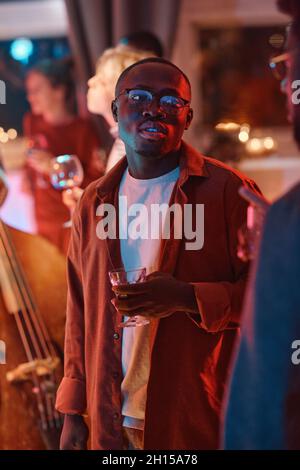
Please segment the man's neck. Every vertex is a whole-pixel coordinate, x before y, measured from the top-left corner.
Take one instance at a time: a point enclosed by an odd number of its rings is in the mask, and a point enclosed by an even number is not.
[[[129,172],[131,176],[137,179],[150,179],[158,177],[168,173],[175,169],[179,165],[180,149],[169,153],[160,158],[150,157],[143,156],[136,153],[126,152],[128,162],[128,166]]]

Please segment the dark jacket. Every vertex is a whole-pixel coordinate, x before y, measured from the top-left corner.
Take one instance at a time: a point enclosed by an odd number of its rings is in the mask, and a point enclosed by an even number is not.
[[[257,264],[253,271],[247,292],[243,318],[241,342],[238,349],[231,386],[227,400],[227,409],[225,427],[225,449],[300,449],[300,366],[292,362],[292,354],[299,362],[300,354],[296,352],[300,347],[300,183],[293,189],[272,205],[267,214]]]

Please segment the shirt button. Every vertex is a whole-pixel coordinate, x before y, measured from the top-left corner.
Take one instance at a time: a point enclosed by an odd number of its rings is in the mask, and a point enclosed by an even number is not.
[[[119,375],[118,372],[114,372],[113,374],[113,378],[116,379],[120,376]]]
[[[113,414],[113,419],[116,420],[119,418],[119,412],[118,414],[117,412]]]
[[[120,335],[119,334],[115,332],[113,336],[114,339],[117,340],[119,339]]]

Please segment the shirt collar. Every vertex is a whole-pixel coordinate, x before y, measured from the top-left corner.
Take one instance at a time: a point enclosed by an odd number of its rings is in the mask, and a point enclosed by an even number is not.
[[[208,177],[210,176],[208,171],[204,156],[182,140],[181,153],[179,163],[180,173],[178,181],[178,185],[181,187],[190,176]],[[99,180],[96,188],[98,196],[102,197],[111,192],[119,185],[124,172],[128,168],[126,155],[104,176]]]

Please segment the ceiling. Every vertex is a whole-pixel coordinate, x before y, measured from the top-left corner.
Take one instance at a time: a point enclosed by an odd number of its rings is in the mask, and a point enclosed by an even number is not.
[[[32,38],[37,37],[49,37],[62,36],[67,34],[67,17],[64,0],[14,0],[12,1],[0,1],[0,40],[7,40],[22,36],[28,36]]]

